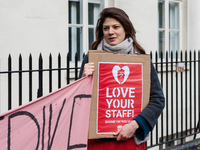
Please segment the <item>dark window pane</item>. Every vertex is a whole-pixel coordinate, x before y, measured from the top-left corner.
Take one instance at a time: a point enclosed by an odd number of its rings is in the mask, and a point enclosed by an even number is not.
[[[173,51],[173,56],[175,56],[175,52],[178,51],[179,51],[179,31],[170,31],[169,34],[169,47],[170,49],[168,50]]]
[[[159,1],[158,6],[158,22],[159,24],[158,23],[159,28],[165,28],[165,5],[164,1]]]
[[[82,41],[83,43],[82,36],[83,38],[82,33],[82,28],[80,27],[69,27],[69,46],[70,60],[73,61],[75,60],[75,55],[77,52],[78,56],[78,60],[80,60],[81,62],[82,58],[82,53],[83,55],[82,48]]]
[[[69,9],[68,7],[69,13],[68,11],[69,17],[68,15],[69,19],[69,23],[72,24],[81,24],[82,23],[81,19],[82,21],[81,17],[82,18],[81,14],[82,14],[80,11],[80,6],[81,8],[79,0],[78,2],[76,1],[69,1]]]
[[[95,36],[94,35],[94,29],[93,28],[89,28],[89,34],[88,32],[89,38],[88,42],[89,41],[88,45],[89,44],[88,46],[90,50],[91,49],[91,45],[94,41]]]
[[[169,29],[179,29],[179,3],[171,2],[169,2]]]
[[[100,4],[88,3],[88,24],[91,25],[95,25],[99,14],[100,12]]]
[[[159,57],[161,57],[161,53],[162,51],[164,55],[165,51],[165,31],[159,31],[158,35],[159,41],[158,45],[159,43]]]

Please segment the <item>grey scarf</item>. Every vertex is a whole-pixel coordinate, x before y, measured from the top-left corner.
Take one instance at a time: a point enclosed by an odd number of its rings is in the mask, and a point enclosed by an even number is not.
[[[129,54],[133,54],[138,53],[135,50],[133,46],[133,42],[132,38],[127,38],[122,42],[117,45],[113,46],[109,45],[106,41],[104,37],[103,39],[100,43],[97,48],[97,50],[103,50],[107,52],[118,53]]]

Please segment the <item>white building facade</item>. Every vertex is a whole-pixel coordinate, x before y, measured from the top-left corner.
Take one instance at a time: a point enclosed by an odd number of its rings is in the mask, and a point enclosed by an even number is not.
[[[79,64],[81,63],[83,53],[87,53],[91,44],[95,38],[95,27],[99,14],[103,8],[110,7],[117,7],[123,9],[129,16],[136,30],[136,36],[139,42],[148,54],[151,51],[166,52],[166,51],[170,52],[190,50],[200,50],[200,0],[117,0],[61,0],[57,1],[49,0],[48,1],[42,0],[0,0],[0,71],[5,71],[7,68],[8,55],[11,54],[13,61],[13,70],[18,70],[18,62],[14,60],[18,58],[20,53],[23,58],[23,68],[28,69],[28,57],[30,53],[33,58],[33,67],[39,66],[38,65],[37,59],[40,53],[47,59],[51,52],[52,56],[57,56],[59,52],[63,58],[66,56],[69,51],[71,63],[73,65],[75,53],[78,53]],[[0,75],[0,113],[4,112],[8,109],[7,102],[8,89],[7,88],[7,77]],[[62,74],[63,79],[62,86],[66,85],[66,74]],[[12,86],[14,95],[13,97],[18,97],[15,87]],[[17,77],[13,76],[13,84],[17,83]],[[17,107],[18,103],[13,102],[12,108]],[[37,83],[33,83],[33,88],[37,89]],[[28,95],[24,94],[23,98],[28,100]],[[28,89],[24,88],[24,93],[28,93]],[[44,61],[44,68],[49,64]],[[28,81],[28,76],[23,76],[24,79]],[[25,88],[27,83],[23,83],[23,87]],[[67,62],[62,61],[62,65]],[[57,67],[54,63],[52,67]],[[49,81],[44,80],[44,84]],[[22,103],[26,103],[29,101],[25,101]]]
[[[137,0],[67,0],[62,0],[58,2],[52,1],[35,1],[31,0],[27,1],[18,0],[16,1],[1,1],[0,4],[0,43],[1,55],[16,54],[42,53],[45,54],[61,52],[65,54],[70,50],[72,57],[77,50],[80,55],[90,49],[90,45],[94,39],[94,31],[99,12],[105,7],[115,6],[124,10],[129,16],[137,32],[136,36],[141,45],[145,48],[147,52],[158,50],[174,50],[199,49],[199,44],[198,40],[200,35],[199,23],[200,25],[200,14],[199,10],[200,2],[197,0],[143,0],[142,2]]]

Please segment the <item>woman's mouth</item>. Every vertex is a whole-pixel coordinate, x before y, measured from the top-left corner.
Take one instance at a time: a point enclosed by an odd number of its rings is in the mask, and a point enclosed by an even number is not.
[[[113,42],[116,38],[112,37],[114,38],[109,38],[109,41]]]

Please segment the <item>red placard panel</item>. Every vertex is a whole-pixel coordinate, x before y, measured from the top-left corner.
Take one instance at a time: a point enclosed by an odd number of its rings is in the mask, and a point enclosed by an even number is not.
[[[107,134],[114,133],[124,125],[128,123],[141,112],[142,108],[143,82],[143,63],[135,63],[103,62],[99,62],[98,78],[98,84],[97,109],[97,134]]]

